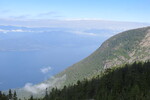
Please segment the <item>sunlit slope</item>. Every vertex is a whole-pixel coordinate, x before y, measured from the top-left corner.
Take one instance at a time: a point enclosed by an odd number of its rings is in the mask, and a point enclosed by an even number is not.
[[[130,63],[136,61],[144,61],[149,59],[150,57],[150,27],[146,27],[144,28],[140,28],[126,31],[118,34],[112,37],[107,40],[93,53],[88,57],[77,63],[71,66],[62,72],[56,75],[58,77],[65,75],[66,75],[66,80],[65,85],[70,85],[68,84],[76,83],[77,80],[81,80],[85,78],[89,78],[93,76],[107,68],[118,65],[126,63]]]

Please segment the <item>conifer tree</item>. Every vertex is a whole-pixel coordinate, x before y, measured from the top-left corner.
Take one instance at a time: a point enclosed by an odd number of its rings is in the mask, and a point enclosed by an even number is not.
[[[11,89],[9,89],[9,93],[8,96],[9,100],[12,100],[12,93]]]
[[[46,88],[44,100],[48,100],[48,93],[47,88]]]
[[[13,100],[17,100],[17,96],[16,91],[14,91],[13,98]]]

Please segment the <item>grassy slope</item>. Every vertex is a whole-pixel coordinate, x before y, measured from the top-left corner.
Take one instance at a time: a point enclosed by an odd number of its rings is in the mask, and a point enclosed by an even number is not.
[[[67,79],[65,85],[72,84],[72,83],[76,83],[77,80],[81,80],[84,78],[93,77],[91,76],[95,75],[104,69],[105,63],[112,60],[112,61],[116,58],[118,58],[118,56],[123,57],[126,59],[130,59],[129,55],[128,53],[133,51],[133,50],[137,49],[138,45],[145,36],[147,34],[147,30],[150,29],[150,27],[145,27],[147,28],[142,28],[126,31],[116,35],[112,37],[103,43],[100,48],[99,48],[92,54],[90,56],[75,64],[65,70],[57,75],[55,76],[61,76],[65,74],[67,75]],[[122,64],[127,62],[126,60],[122,60],[117,64]],[[115,63],[111,65],[113,66],[118,65]]]

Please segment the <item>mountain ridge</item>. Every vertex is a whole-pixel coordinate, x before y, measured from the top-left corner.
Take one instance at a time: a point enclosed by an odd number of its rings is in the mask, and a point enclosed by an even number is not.
[[[68,82],[66,78],[66,83],[64,84],[68,85],[73,83],[74,84],[77,80],[81,80],[85,78],[90,77],[94,74],[99,73],[105,69],[111,67],[111,66],[115,66],[126,63],[131,63],[135,61],[144,61],[149,59],[148,55],[150,55],[148,52],[149,51],[149,47],[146,48],[142,46],[141,47],[142,43],[147,43],[143,41],[145,40],[145,38],[149,36],[150,32],[149,33],[150,27],[143,27],[145,28],[141,28],[129,30],[118,34],[114,36],[113,36],[104,42],[96,51],[86,58],[68,68],[62,72],[56,75],[56,77],[59,77],[65,74],[66,74],[67,78],[68,78]],[[146,51],[144,52],[142,54],[142,51]],[[145,57],[144,59],[142,58]],[[150,39],[149,37],[148,39]],[[147,39],[146,41],[148,41]],[[138,55],[138,59],[137,57]]]

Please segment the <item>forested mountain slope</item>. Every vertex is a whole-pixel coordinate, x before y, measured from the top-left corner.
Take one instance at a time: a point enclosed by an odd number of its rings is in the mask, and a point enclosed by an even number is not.
[[[150,62],[143,62],[145,63],[139,62],[135,62],[132,64],[126,64],[121,67],[111,68],[107,69],[101,77],[97,76],[97,77],[90,80],[85,80],[81,82],[79,81],[74,85],[66,87],[66,86],[61,90],[56,89],[58,88],[52,89],[52,90],[49,95],[47,95],[45,99],[48,100],[149,100],[150,98],[150,85],[149,87],[150,81]]]

